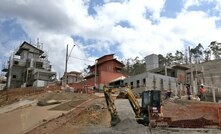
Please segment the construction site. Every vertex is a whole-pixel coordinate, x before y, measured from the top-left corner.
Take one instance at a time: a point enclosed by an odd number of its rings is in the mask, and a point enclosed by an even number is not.
[[[1,115],[0,127],[1,133],[25,133],[30,134],[37,133],[35,134],[43,133],[58,134],[65,133],[76,134],[80,133],[87,134],[107,133],[114,134],[127,133],[131,134],[136,133],[207,133],[220,133],[221,121],[220,114],[221,116],[221,106],[219,103],[207,102],[201,102],[194,100],[190,101],[185,99],[170,99],[163,102],[163,120],[165,121],[159,120],[154,124],[146,126],[142,124],[138,124],[135,117],[135,114],[127,98],[117,97],[117,95],[113,95],[115,99],[115,104],[119,117],[121,121],[114,126],[111,126],[111,115],[105,101],[104,93],[96,93],[90,94],[82,93],[66,92],[60,89],[62,87],[56,86],[51,86],[38,90],[34,90],[30,88],[21,89],[16,89],[9,91],[1,91],[1,102],[0,117]],[[10,124],[10,130],[8,127]]]
[[[128,76],[123,71],[125,65],[114,57],[114,54],[105,55],[97,59],[94,65],[88,67],[89,71],[83,78],[80,72],[74,71],[68,72],[66,67],[64,74],[60,80],[56,79],[56,73],[51,71],[51,66],[46,54],[40,45],[34,45],[27,42],[23,42],[10,57],[8,63],[1,68],[4,75],[1,79],[2,90],[0,90],[0,130],[2,134],[61,134],[65,133],[76,134],[109,134],[130,134],[139,133],[143,134],[150,133],[201,133],[221,133],[221,129],[220,79],[216,78],[220,76],[219,71],[221,64],[221,60],[215,60],[198,64],[185,65],[181,64],[173,64],[169,66],[161,66],[159,60],[159,55],[152,54],[145,57],[145,68],[143,72]],[[67,50],[66,55],[69,55]],[[216,70],[217,73],[212,73]]]

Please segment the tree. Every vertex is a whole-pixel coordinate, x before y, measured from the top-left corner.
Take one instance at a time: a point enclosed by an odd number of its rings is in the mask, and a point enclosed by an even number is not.
[[[215,59],[220,59],[221,57],[221,43],[217,43],[217,41],[214,41],[210,43],[209,48],[211,49],[212,53],[213,54]]]
[[[176,50],[175,57],[174,56],[174,61],[178,63],[182,63],[184,59],[184,54],[180,51]]]
[[[164,66],[165,65],[167,61],[165,57],[163,55],[159,54],[158,56],[159,60],[159,66]]]
[[[207,61],[209,61],[211,58],[211,50],[209,48],[203,51],[205,56],[204,60]]]
[[[172,53],[167,53],[166,58],[166,65],[170,66],[175,60],[174,61],[175,58]]]
[[[191,59],[193,55],[194,60],[195,58],[195,63],[199,63],[200,61],[201,59],[202,61],[203,47],[201,44],[200,42],[195,48],[190,49],[191,55]]]
[[[142,73],[146,71],[146,65],[144,60],[139,60],[139,57],[135,57],[133,60],[133,58],[129,58],[124,61],[123,64],[124,62],[125,66],[123,69],[123,72],[127,75],[136,75]]]

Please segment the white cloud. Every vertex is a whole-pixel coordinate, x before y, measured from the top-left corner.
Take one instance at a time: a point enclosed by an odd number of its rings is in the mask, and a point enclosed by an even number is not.
[[[184,3],[184,9],[188,9],[190,7],[195,5],[198,6],[200,5],[200,0],[186,0]]]
[[[18,21],[22,26],[28,35],[33,39],[39,38],[42,43],[43,41],[45,50],[48,51],[49,58],[55,70],[61,72],[64,70],[65,52],[66,43],[70,45],[79,44],[79,47],[74,47],[72,54],[72,57],[78,57],[82,59],[88,59],[94,61],[97,57],[93,55],[92,56],[90,51],[95,51],[111,53],[121,52],[121,55],[126,58],[140,56],[138,57],[143,57],[151,53],[164,53],[173,52],[178,49],[184,50],[184,42],[187,41],[196,45],[200,42],[206,47],[212,40],[218,40],[221,33],[221,29],[215,25],[215,21],[221,18],[219,17],[214,17],[202,11],[187,11],[186,9],[191,6],[200,4],[200,0],[188,0],[185,4],[184,8],[178,13],[176,18],[171,18],[161,17],[160,14],[163,9],[166,0],[142,0],[138,1],[136,0],[116,2],[111,0],[106,0],[104,4],[94,7],[97,13],[96,15],[90,16],[88,13],[89,0],[84,1],[80,0],[68,0],[56,2],[52,0],[44,1],[36,1],[22,0],[12,1],[2,0],[0,3],[0,20],[10,17],[16,17]],[[69,70],[82,70],[86,65],[84,64],[93,64],[93,62],[74,58],[70,58],[69,65]],[[76,42],[70,36],[77,35],[84,38],[85,40],[90,39],[95,40],[94,44],[83,44],[83,42]],[[122,21],[128,22],[131,27],[123,27],[117,24]],[[112,47],[115,47],[114,52],[112,52]],[[153,21],[159,22],[153,25]],[[151,16],[146,16],[147,12]]]

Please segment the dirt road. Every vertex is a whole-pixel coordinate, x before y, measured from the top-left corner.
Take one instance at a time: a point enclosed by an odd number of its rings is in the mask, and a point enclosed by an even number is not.
[[[55,106],[40,107],[36,106],[36,102],[34,105],[26,105],[25,107],[19,108],[9,112],[0,114],[0,133],[5,134],[19,134],[23,133],[29,129],[34,127],[40,124],[46,120],[53,118],[62,114],[64,112],[62,111],[54,111],[48,110],[53,107]]]
[[[61,104],[58,104],[44,107],[40,107],[35,105],[28,105],[24,107],[18,107],[11,111],[4,110],[0,115],[1,120],[0,123],[0,127],[1,133],[22,133],[26,132],[28,134],[43,134],[47,133],[54,134],[117,134],[131,134],[138,133],[136,134],[163,133],[161,134],[168,133],[174,134],[183,133],[188,133],[192,134],[203,133],[215,134],[221,133],[221,131],[217,129],[201,128],[195,128],[197,129],[189,128],[186,129],[182,128],[154,128],[150,129],[149,127],[141,125],[136,122],[134,113],[127,99],[117,99],[115,102],[116,107],[121,120],[121,122],[114,127],[110,127],[110,115],[106,107],[105,100],[102,96],[102,94],[96,95],[79,94],[60,92],[49,92],[43,94],[39,96],[29,96],[28,99],[49,100],[53,100],[65,101]],[[209,113],[213,112],[217,104],[211,107],[211,104],[196,103],[190,104],[182,101],[180,102],[163,104],[168,107],[166,107],[164,112],[166,116],[170,116],[174,119],[182,119],[182,116],[180,116],[184,110],[186,111],[185,115],[191,117],[196,116],[198,117],[197,111],[203,113],[204,110],[199,108],[200,105],[205,105],[207,111],[204,115],[204,117],[208,116],[211,120],[217,117]],[[194,107],[197,107],[196,112],[197,113],[188,114],[188,110],[191,113],[194,111]],[[191,106],[192,110],[187,109]],[[10,129],[8,129],[9,123],[10,125]],[[178,109],[181,112],[177,112]],[[30,129],[34,127],[31,131]]]
[[[96,98],[97,97],[93,95],[83,94],[78,94],[70,92],[66,93],[67,92],[59,92],[55,91],[57,92],[46,92],[41,94],[35,95],[37,94],[26,96],[21,96],[22,100],[18,100],[18,101],[8,105],[1,107],[0,108],[0,133],[7,134],[19,134],[24,133],[42,124],[60,116],[62,116],[69,112],[71,110],[79,105],[84,102],[90,99]],[[44,101],[51,100],[55,100],[60,101],[63,103],[59,104],[41,107],[36,105],[39,100],[46,100]]]

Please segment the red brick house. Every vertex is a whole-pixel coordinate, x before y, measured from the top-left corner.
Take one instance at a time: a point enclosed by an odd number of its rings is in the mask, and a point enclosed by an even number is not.
[[[96,60],[96,64],[88,67],[89,71],[89,74],[85,77],[86,81],[86,84],[92,86],[92,87],[95,86],[100,89],[102,89],[104,85],[108,85],[111,81],[117,78],[124,76],[123,72],[122,74],[122,69],[124,66],[124,64],[119,61],[115,58],[114,59],[114,54],[108,54],[110,55],[105,55],[97,59]],[[95,76],[96,74],[96,78]]]

